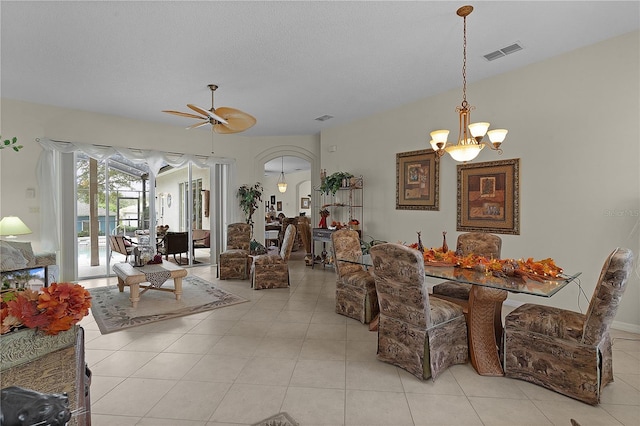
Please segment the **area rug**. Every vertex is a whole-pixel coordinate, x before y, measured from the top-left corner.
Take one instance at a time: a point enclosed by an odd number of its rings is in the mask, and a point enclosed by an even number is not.
[[[282,412],[277,414],[259,422],[251,426],[299,426],[299,423],[295,422],[286,412]]]
[[[193,314],[242,303],[249,300],[215,287],[212,283],[196,276],[188,276],[183,278],[183,292],[181,300],[177,302],[174,293],[154,290],[150,290],[141,295],[136,309],[131,307],[129,288],[125,286],[124,292],[119,293],[117,285],[112,286],[89,289],[92,296],[92,314],[102,334],[106,334],[159,321]],[[173,286],[172,280],[164,284],[169,287]]]

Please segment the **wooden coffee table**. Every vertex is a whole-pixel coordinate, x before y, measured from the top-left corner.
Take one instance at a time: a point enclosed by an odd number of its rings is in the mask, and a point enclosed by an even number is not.
[[[175,293],[176,300],[181,300],[182,290],[182,278],[187,275],[187,271],[179,266],[164,260],[161,265],[149,265],[142,267],[135,267],[128,263],[114,263],[113,270],[118,279],[118,288],[120,292],[124,292],[124,286],[130,286],[130,299],[133,308],[136,308],[141,295],[148,290],[155,290]],[[170,272],[170,276],[174,281],[174,288],[164,288],[150,283],[145,272],[152,273],[159,270],[165,270]],[[146,282],[148,285],[141,285]]]

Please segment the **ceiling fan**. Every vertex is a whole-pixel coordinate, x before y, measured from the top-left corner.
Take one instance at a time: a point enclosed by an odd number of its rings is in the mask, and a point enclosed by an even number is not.
[[[207,85],[211,89],[212,105],[210,111],[192,104],[187,104],[188,107],[200,115],[178,111],[166,110],[161,111],[167,113],[184,117],[193,118],[204,120],[187,127],[187,129],[193,129],[210,124],[214,132],[221,134],[228,134],[241,132],[246,130],[256,124],[257,120],[252,116],[235,108],[225,107],[214,108],[214,93],[218,86],[214,84]]]

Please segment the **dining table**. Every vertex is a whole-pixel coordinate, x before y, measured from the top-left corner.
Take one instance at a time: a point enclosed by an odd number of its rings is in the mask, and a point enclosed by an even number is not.
[[[478,269],[464,268],[449,264],[425,262],[424,268],[426,277],[452,281],[471,285],[468,307],[468,331],[469,349],[471,362],[478,374],[488,376],[500,376],[504,375],[502,364],[499,357],[499,344],[496,340],[494,321],[496,309],[500,309],[509,292],[549,298],[580,276],[581,272],[568,275],[563,273],[557,277],[515,274],[511,271],[495,273]],[[366,254],[354,259],[336,259],[340,261],[360,264],[367,269],[374,266],[370,255]]]

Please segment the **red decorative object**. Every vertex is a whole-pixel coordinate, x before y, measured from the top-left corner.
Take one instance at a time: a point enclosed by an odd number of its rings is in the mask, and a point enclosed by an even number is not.
[[[0,335],[19,327],[36,328],[41,330],[47,334],[54,335],[69,329],[87,315],[91,306],[91,294],[79,284],[65,283],[52,283],[49,287],[45,287],[39,292],[28,289],[21,291],[11,291],[3,293],[0,308]]]
[[[327,218],[330,214],[329,210],[325,209],[323,209],[320,211],[321,219],[319,223],[319,228],[327,229]]]

